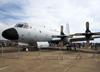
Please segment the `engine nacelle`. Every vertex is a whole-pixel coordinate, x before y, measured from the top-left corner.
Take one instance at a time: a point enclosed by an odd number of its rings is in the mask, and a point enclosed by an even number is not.
[[[37,42],[37,48],[45,48],[49,47],[49,43],[47,42]]]

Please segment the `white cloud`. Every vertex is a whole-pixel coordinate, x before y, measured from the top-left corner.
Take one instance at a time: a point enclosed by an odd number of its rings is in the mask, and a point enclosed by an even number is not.
[[[8,26],[1,22],[0,23],[0,29],[4,29],[8,28]]]
[[[3,30],[4,30],[9,27],[6,26],[8,25],[6,25],[1,22],[0,23],[0,40],[4,40],[4,37],[3,39],[2,34]]]

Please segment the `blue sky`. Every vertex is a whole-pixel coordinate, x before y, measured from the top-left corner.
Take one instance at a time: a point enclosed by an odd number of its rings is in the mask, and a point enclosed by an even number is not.
[[[70,31],[72,34],[75,33],[85,32],[85,22],[88,21],[90,22],[90,28],[92,32],[97,32],[95,31],[99,32],[100,30],[100,19],[99,21],[100,17],[100,0],[1,0],[0,3],[0,30],[2,30],[6,28],[12,27],[17,23],[21,22],[25,22],[29,23],[33,25],[40,26],[44,26],[44,25],[49,27],[51,28],[55,28],[59,29],[61,25],[66,25],[66,23],[68,23],[70,27]],[[100,40],[96,40],[94,41],[98,41]]]

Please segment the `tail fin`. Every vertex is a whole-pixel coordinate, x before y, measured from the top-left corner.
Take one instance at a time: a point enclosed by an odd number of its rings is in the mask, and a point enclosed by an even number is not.
[[[70,35],[70,33],[69,24],[67,22],[65,32],[66,35]]]

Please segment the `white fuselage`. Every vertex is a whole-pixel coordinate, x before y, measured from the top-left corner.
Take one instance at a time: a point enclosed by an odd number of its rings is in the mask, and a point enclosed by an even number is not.
[[[19,42],[32,43],[39,41],[42,42],[48,41],[52,41],[52,35],[60,35],[60,32],[58,31],[53,30],[45,28],[44,27],[39,29],[33,28],[28,29],[24,28],[13,27],[17,30],[19,37]]]
[[[34,45],[34,43],[39,42],[41,42],[41,44],[48,42],[54,42],[59,43],[60,42],[62,37],[60,37],[59,36],[61,36],[61,32],[56,30],[57,29],[53,30],[55,29],[46,28],[45,26],[43,27],[37,26],[39,27],[33,27],[35,26],[32,27],[30,26],[26,23],[19,23],[15,25],[15,27],[7,29],[8,30],[3,31],[2,36],[7,39],[12,40],[18,40],[18,43],[22,43],[25,44],[26,43],[30,45]],[[69,43],[70,39],[71,38],[65,37],[63,37],[63,42],[66,43],[64,44]],[[67,27],[66,30],[64,33],[64,36],[66,33],[66,36],[69,36],[69,32],[67,31],[69,31]],[[54,37],[56,38],[52,37],[55,35],[58,36],[58,37]]]

